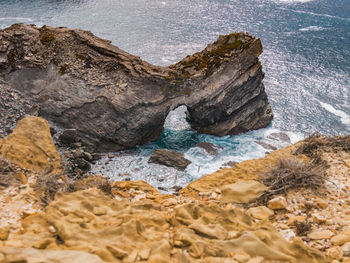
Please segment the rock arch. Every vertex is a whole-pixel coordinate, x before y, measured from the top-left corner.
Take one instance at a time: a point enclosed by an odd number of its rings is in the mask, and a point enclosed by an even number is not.
[[[237,33],[221,36],[214,43],[210,44],[202,51],[189,56],[177,63],[168,67],[154,66],[118,48],[86,31],[73,29],[45,27],[39,28],[32,25],[17,24],[0,31],[0,38],[2,45],[0,49],[0,74],[3,82],[20,92],[25,98],[38,105],[40,115],[64,128],[75,128],[84,144],[99,151],[121,150],[158,139],[162,131],[165,119],[171,110],[181,105],[186,105],[189,112],[189,121],[192,127],[199,132],[221,136],[229,134],[234,134],[264,127],[268,125],[273,116],[262,82],[264,75],[258,57],[262,51],[261,41],[247,33]]]

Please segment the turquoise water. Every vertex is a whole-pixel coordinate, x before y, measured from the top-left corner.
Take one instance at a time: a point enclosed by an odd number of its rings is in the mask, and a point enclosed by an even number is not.
[[[220,35],[238,31],[247,31],[262,39],[264,52],[261,58],[265,74],[264,82],[275,116],[271,124],[268,128],[236,136],[217,137],[198,134],[191,130],[184,120],[185,109],[181,108],[170,115],[160,140],[124,153],[120,153],[105,166],[106,159],[102,159],[100,163],[93,168],[93,172],[99,172],[114,179],[143,179],[157,186],[168,188],[174,185],[182,186],[203,175],[214,171],[222,166],[228,161],[240,161],[263,156],[267,150],[255,142],[261,141],[280,147],[289,143],[269,138],[269,134],[282,131],[288,134],[292,142],[302,139],[306,135],[315,131],[330,134],[350,134],[350,0],[252,0],[248,1],[238,0],[155,0],[151,1],[141,0],[57,1],[50,0],[0,1],[0,28],[4,28],[12,24],[21,22],[39,25],[64,26],[89,30],[100,37],[111,40],[117,46],[154,64],[169,65],[183,58],[188,54],[201,50]],[[175,169],[146,164],[149,157],[154,148],[171,148],[182,152],[193,162],[185,172],[177,172]],[[218,156],[212,156],[194,145],[200,141],[208,141],[218,146],[219,152]]]

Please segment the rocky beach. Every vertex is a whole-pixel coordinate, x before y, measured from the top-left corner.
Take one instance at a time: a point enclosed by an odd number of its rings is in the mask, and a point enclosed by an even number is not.
[[[194,180],[187,185],[176,186],[172,193],[163,193],[143,180],[111,180],[102,174],[88,173],[92,165],[106,156],[110,159],[118,158],[118,152],[159,139],[169,112],[181,106],[187,106],[186,118],[191,128],[200,133],[218,136],[231,136],[268,126],[274,116],[263,85],[264,74],[259,59],[262,49],[261,40],[245,32],[222,35],[203,50],[167,67],[155,66],[114,46],[110,42],[83,30],[19,24],[0,30],[0,263],[79,262],[229,262],[235,263],[292,262],[350,262],[350,180],[350,136],[326,136],[316,133],[293,145],[286,133],[270,133],[270,141],[283,141],[290,146],[278,148],[266,142],[258,142],[267,151],[265,157],[238,162],[232,161],[223,168]],[[159,149],[154,150],[148,161],[183,171],[192,163],[180,151]],[[207,142],[200,142],[195,145],[210,155],[216,156],[221,148]]]

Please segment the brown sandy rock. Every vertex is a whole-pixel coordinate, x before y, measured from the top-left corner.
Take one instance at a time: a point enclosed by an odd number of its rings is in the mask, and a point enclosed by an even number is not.
[[[350,242],[348,242],[343,245],[342,246],[343,253],[344,257],[349,257],[350,255]]]
[[[342,245],[348,242],[350,242],[350,229],[346,230],[333,237],[332,236],[331,242],[335,245]]]
[[[275,197],[268,202],[268,206],[270,209],[275,210],[286,209],[288,205],[286,198],[282,196],[277,196],[279,197]]]
[[[289,225],[294,225],[295,222],[299,223],[304,222],[306,221],[306,217],[304,216],[300,216],[290,215],[288,219],[288,225],[291,226]]]
[[[326,251],[326,255],[331,258],[337,260],[341,260],[343,257],[343,251],[340,246],[335,246],[330,248]]]
[[[21,167],[41,172],[50,172],[59,169],[60,165],[60,157],[56,149],[51,137],[49,126],[46,120],[38,117],[26,117],[18,122],[16,127],[12,133],[4,140],[0,141],[0,155],[7,159],[12,161]]]
[[[213,203],[207,205],[191,203],[176,206],[172,210],[164,209],[159,204],[146,200],[136,202],[118,201],[102,194],[98,191],[86,190],[67,194],[57,194],[55,200],[51,202],[43,213],[30,216],[23,221],[23,231],[4,242],[5,246],[19,244],[26,247],[32,246],[44,249],[55,249],[59,255],[60,250],[93,252],[104,262],[134,262],[137,258],[157,263],[180,262],[233,262],[233,256],[239,254],[249,255],[245,258],[237,258],[237,262],[248,262],[254,258],[264,258],[266,262],[298,262],[302,263],[317,262],[322,263],[326,262],[321,255],[314,250],[308,249],[297,239],[294,244],[288,242],[267,222],[255,223],[253,219],[239,209],[225,209]],[[39,250],[45,254],[44,250]]]
[[[0,247],[0,255],[3,255],[3,258],[0,257],[1,263],[25,262],[26,263],[43,263],[41,262],[50,263],[104,263],[98,256],[88,253],[80,251],[66,250],[57,251],[53,250],[47,250],[31,248],[18,248],[4,247]]]
[[[240,181],[234,184],[232,184],[226,185],[220,188],[221,192],[221,201],[226,202],[246,203],[254,200],[261,194],[266,190],[266,185],[265,187],[262,183],[252,180],[248,180],[250,181]]]
[[[274,215],[274,211],[264,206],[260,206],[258,207],[253,207],[249,209],[248,210],[248,214],[257,219],[263,220],[267,219],[272,216]]]
[[[314,240],[323,239],[330,239],[333,235],[333,233],[329,230],[315,230],[313,231],[307,235],[307,237]]]

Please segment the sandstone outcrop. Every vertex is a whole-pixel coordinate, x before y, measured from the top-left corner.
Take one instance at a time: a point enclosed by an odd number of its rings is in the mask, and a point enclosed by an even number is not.
[[[61,162],[60,157],[52,140],[49,126],[46,120],[39,117],[30,116],[18,121],[17,125],[13,132],[4,140],[0,140],[0,156],[12,161],[23,168],[30,169],[40,172],[46,172],[48,173],[59,169]]]
[[[20,247],[32,247],[43,250],[47,248],[48,252],[40,252],[44,256],[49,256],[52,250],[84,251],[96,255],[104,262],[133,262],[137,261],[162,263],[175,262],[236,262],[235,258],[242,258],[237,255],[244,255],[248,260],[259,257],[263,258],[267,262],[296,262],[301,263],[326,262],[319,253],[306,248],[299,239],[292,243],[285,241],[279,233],[273,229],[268,222],[255,223],[254,220],[238,209],[226,209],[213,204],[206,205],[190,204],[178,205],[171,209],[164,209],[158,204],[149,200],[144,200],[136,202],[116,201],[98,192],[85,190],[69,194],[58,194],[53,202],[41,213],[26,217],[22,223],[23,231],[9,240],[2,243],[5,247],[15,243]]]
[[[272,113],[262,81],[264,75],[258,57],[263,52],[260,40],[246,33],[236,33],[219,37],[217,41],[209,45],[202,51],[187,57],[176,64],[168,67],[160,67],[152,65],[111,45],[110,42],[99,38],[87,31],[47,27],[38,28],[32,25],[17,24],[0,31],[0,90],[11,89],[27,100],[28,105],[20,104],[13,107],[24,107],[13,111],[19,114],[30,110],[66,129],[76,129],[80,140],[98,151],[116,151],[159,139],[165,119],[169,112],[181,105],[186,105],[188,109],[188,120],[193,128],[199,132],[217,135],[235,134],[267,126],[272,118]],[[38,106],[34,110],[31,105]],[[4,109],[9,111],[9,106]]]
[[[276,151],[264,158],[243,162],[230,169],[225,169],[194,182],[177,196],[160,194],[155,188],[142,181],[110,183],[102,176],[83,176],[74,181],[71,190],[60,193],[57,188],[60,184],[71,183],[62,173],[49,175],[18,168],[0,158],[0,263],[26,262],[30,263],[49,262],[151,262],[155,263],[170,262],[176,263],[181,262],[246,262],[251,263],[294,262],[308,263],[349,262],[348,246],[350,221],[348,213],[350,200],[349,195],[350,183],[349,178],[350,136],[330,138],[314,137],[287,148]],[[326,161],[330,164],[327,170],[329,180],[337,184],[328,184],[317,190],[300,187],[278,195],[283,206],[288,205],[285,210],[278,207],[273,211],[258,203],[239,203],[249,202],[259,196],[265,187],[259,183],[246,180],[254,178],[277,165],[279,159],[288,157],[295,155],[301,160],[313,158],[319,162]],[[28,122],[26,128],[34,132],[45,121],[35,117],[23,119]],[[46,191],[55,194],[45,208],[40,205]],[[15,179],[5,185],[4,178],[17,177],[18,172],[28,178],[20,183]],[[47,179],[52,176],[53,180],[38,190],[32,185],[38,185],[38,180]],[[35,147],[26,149],[28,156],[32,156],[38,149]],[[33,136],[34,145],[43,145],[40,141],[40,137]],[[16,146],[17,142],[10,135],[7,142]],[[13,133],[19,133],[18,129],[23,126],[19,123]],[[43,135],[42,139],[45,143],[47,138]],[[203,195],[205,190],[210,196]],[[241,201],[241,196],[248,198]]]

